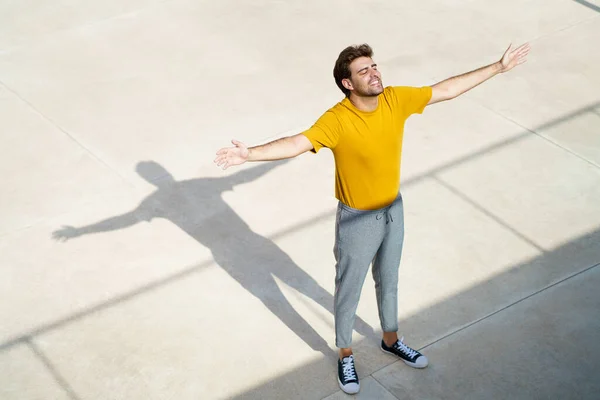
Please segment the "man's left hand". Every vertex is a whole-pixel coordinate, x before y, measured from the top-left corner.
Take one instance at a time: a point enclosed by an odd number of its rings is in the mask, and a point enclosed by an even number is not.
[[[528,54],[530,49],[530,44],[526,43],[513,50],[512,43],[508,48],[499,62],[501,67],[500,72],[506,72],[510,70],[516,66],[526,62],[526,58]]]

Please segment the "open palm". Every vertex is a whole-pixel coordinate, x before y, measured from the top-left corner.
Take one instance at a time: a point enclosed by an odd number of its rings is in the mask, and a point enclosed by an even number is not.
[[[249,151],[246,145],[236,140],[232,140],[232,144],[236,147],[231,147],[223,148],[216,152],[217,156],[214,161],[216,164],[224,169],[226,169],[231,166],[242,164],[248,160]]]
[[[530,45],[527,43],[522,45],[515,49],[513,49],[512,43],[509,47],[504,54],[500,61],[502,68],[502,72],[506,72],[510,70],[516,66],[526,62],[526,58],[530,50]]]

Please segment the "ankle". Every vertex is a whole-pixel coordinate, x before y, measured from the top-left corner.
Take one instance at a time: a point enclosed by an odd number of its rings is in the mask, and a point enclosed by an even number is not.
[[[383,340],[387,347],[391,346],[397,342],[398,340],[397,332],[384,332],[383,335]]]
[[[352,349],[350,348],[340,348],[339,352],[339,356],[341,360],[345,357],[347,357],[353,354]]]

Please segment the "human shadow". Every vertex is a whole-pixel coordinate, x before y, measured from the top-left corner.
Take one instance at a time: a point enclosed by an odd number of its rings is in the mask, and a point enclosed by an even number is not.
[[[82,227],[65,226],[53,233],[54,239],[64,241],[83,235],[119,230],[156,218],[166,218],[212,252],[215,262],[243,287],[258,299],[292,331],[314,350],[331,357],[332,352],[327,343],[293,307],[283,294],[276,282],[275,277],[317,303],[333,314],[333,296],[300,267],[272,241],[254,232],[222,198],[222,194],[235,186],[254,181],[285,161],[265,163],[222,178],[200,178],[176,181],[170,173],[159,164],[153,161],[138,162],[136,170],[141,177],[156,186],[156,190],[144,199],[134,210]],[[373,336],[373,329],[364,321],[358,317],[354,328],[363,336]]]

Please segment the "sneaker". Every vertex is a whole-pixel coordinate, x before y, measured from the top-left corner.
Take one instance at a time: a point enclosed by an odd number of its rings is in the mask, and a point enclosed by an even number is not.
[[[338,382],[340,387],[345,393],[350,394],[354,394],[358,392],[360,388],[358,377],[356,373],[353,354],[349,356],[345,357],[341,360],[338,359]]]
[[[387,346],[382,339],[381,345],[381,349],[385,352],[399,357],[408,365],[415,368],[423,368],[427,367],[428,363],[427,357],[403,343],[404,338],[403,337],[391,346]]]

